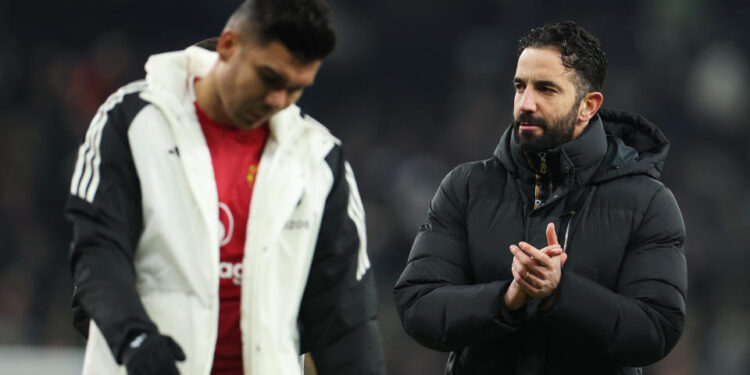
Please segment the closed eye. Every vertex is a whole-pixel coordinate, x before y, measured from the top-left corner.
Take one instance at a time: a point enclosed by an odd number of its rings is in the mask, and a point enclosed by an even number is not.
[[[257,69],[257,73],[259,77],[263,84],[271,89],[276,90],[283,88],[286,84],[286,78],[272,69],[266,66],[262,66]]]
[[[288,86],[288,81],[286,77],[272,69],[270,67],[262,66],[257,71],[258,76],[263,84],[269,89],[273,91],[280,90],[286,90],[288,94],[292,94],[303,91],[308,85],[302,85]]]
[[[260,77],[264,85],[272,89],[278,89],[283,88],[285,84],[284,80],[278,77],[277,77],[261,74]]]
[[[535,86],[538,91],[546,93],[555,93],[560,92],[562,91],[559,85],[551,81],[537,81],[536,83],[535,81]]]

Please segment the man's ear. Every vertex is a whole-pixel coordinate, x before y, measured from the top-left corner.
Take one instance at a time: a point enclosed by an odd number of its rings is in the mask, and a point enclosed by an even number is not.
[[[234,54],[238,53],[240,46],[240,41],[238,33],[235,30],[229,29],[223,31],[219,37],[216,46],[216,51],[219,55],[220,60],[224,61],[228,61]]]
[[[591,118],[595,115],[601,106],[603,102],[603,97],[602,93],[597,91],[598,92],[591,92],[586,94],[579,105],[578,117],[577,119],[579,123],[588,123]]]

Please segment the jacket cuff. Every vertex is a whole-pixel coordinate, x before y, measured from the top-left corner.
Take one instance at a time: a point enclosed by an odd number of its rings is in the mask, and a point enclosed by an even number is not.
[[[552,311],[558,302],[565,278],[566,272],[564,269],[561,273],[561,277],[557,287],[551,294],[540,301],[539,308],[539,314],[544,315]]]
[[[538,313],[540,317],[549,317],[556,309],[560,302],[566,278],[567,271],[563,270],[561,273],[561,277],[559,283],[557,287],[550,296],[545,298],[540,301]]]
[[[517,327],[525,320],[526,312],[526,308],[525,304],[522,308],[512,311],[511,311],[505,303],[504,296],[507,291],[508,287],[510,286],[510,282],[506,282],[506,285],[501,289],[500,296],[500,318],[499,320],[500,322],[512,327]]]

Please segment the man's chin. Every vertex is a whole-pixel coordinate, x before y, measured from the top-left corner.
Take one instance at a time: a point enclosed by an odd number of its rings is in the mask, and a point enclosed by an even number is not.
[[[264,117],[254,116],[242,116],[234,119],[233,124],[236,128],[243,129],[247,130],[256,128],[264,124],[269,118],[265,116]]]
[[[525,131],[518,129],[517,132],[517,139],[520,144],[529,143],[527,144],[532,144],[539,141],[543,135],[543,131],[539,130],[540,131]]]
[[[519,134],[517,141],[519,147],[523,152],[534,154],[546,151],[548,145],[545,145],[541,136],[539,136],[528,134]]]

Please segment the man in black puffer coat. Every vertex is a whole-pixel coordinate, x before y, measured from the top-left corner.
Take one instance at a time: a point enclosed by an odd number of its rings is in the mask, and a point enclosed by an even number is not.
[[[428,209],[428,222],[420,227],[406,266],[394,289],[397,309],[406,332],[425,347],[450,352],[446,374],[641,374],[641,367],[663,359],[676,344],[684,327],[687,269],[684,254],[685,226],[673,194],[659,180],[670,144],[658,128],[637,114],[600,110],[606,61],[598,40],[572,21],[535,28],[520,41],[515,87],[514,122],[504,134],[492,158],[458,166],[445,177]]]

